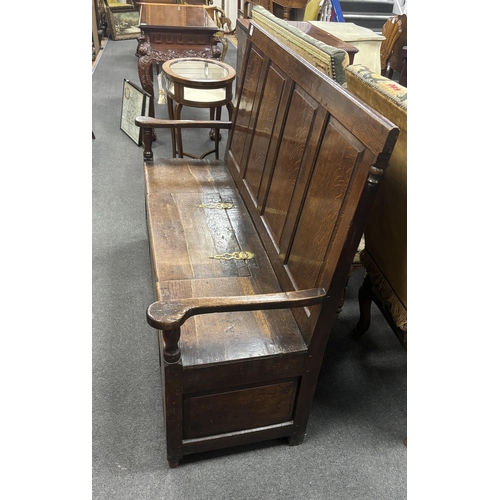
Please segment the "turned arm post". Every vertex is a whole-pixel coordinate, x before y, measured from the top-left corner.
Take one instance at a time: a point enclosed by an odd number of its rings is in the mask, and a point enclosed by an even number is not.
[[[144,127],[142,133],[142,138],[144,150],[143,153],[143,158],[145,162],[153,161],[152,143],[153,141],[153,129],[149,127]]]
[[[169,364],[173,364],[179,361],[181,355],[179,346],[180,332],[180,327],[169,330],[162,330],[162,337],[164,342],[163,357],[164,361]]]

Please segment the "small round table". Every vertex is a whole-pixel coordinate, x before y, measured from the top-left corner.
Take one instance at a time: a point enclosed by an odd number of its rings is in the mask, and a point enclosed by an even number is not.
[[[187,106],[201,108],[210,108],[210,119],[220,120],[222,107],[226,106],[231,121],[234,107],[232,102],[233,96],[233,83],[236,73],[232,67],[220,61],[195,57],[191,58],[176,58],[168,61],[161,65],[167,81],[166,90],[169,119],[180,120],[182,106]],[[173,158],[177,153],[181,159],[184,155],[196,158],[197,157],[183,151],[181,131],[171,128]],[[219,141],[221,137],[219,131],[212,129],[210,135],[211,139],[215,140],[215,148],[203,154],[200,158],[204,158],[208,154],[215,153],[215,157],[219,159]]]

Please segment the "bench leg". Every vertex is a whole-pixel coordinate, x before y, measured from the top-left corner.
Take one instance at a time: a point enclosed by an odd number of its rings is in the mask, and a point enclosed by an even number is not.
[[[182,396],[183,389],[182,376],[183,369],[178,344],[180,333],[179,328],[168,331],[162,331],[163,340],[162,365],[162,387],[164,416],[167,445],[167,459],[168,463],[171,468],[177,467],[181,458],[183,457],[182,440],[182,432],[183,428],[182,421],[183,417]]]
[[[179,362],[172,364],[165,363],[164,374],[164,411],[167,445],[167,460],[170,468],[174,468],[178,466],[180,460],[183,456],[182,449],[182,366]]]

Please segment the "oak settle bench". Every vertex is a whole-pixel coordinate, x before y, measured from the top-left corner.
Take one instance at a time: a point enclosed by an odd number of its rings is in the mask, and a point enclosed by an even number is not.
[[[276,438],[288,438],[289,445],[303,442],[322,358],[356,248],[362,234],[375,195],[399,131],[395,126],[253,23],[250,28],[232,121],[161,120],[149,117],[137,117],[136,124],[143,128],[146,211],[156,301],[147,308],[147,322],[158,331],[168,464],[175,468],[183,455]],[[176,127],[229,129],[225,159],[153,158],[151,130]]]

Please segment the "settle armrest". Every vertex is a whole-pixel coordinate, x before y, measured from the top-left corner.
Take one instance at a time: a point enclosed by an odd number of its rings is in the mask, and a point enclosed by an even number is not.
[[[143,155],[144,161],[149,162],[153,160],[152,144],[153,140],[153,129],[157,128],[170,129],[175,128],[173,129],[189,128],[193,129],[197,128],[224,129],[229,129],[233,126],[231,121],[208,120],[167,120],[144,116],[137,116],[134,123],[139,127],[144,130],[143,139],[144,152]]]
[[[142,128],[213,128],[230,129],[232,125],[232,121],[202,120],[166,120],[143,116],[136,117],[135,124]]]
[[[195,315],[220,312],[262,310],[309,306],[321,303],[326,297],[326,291],[322,288],[288,292],[243,296],[177,299],[166,301],[158,301],[150,305],[147,310],[147,321],[151,326],[160,330],[171,330],[179,327],[189,318]]]

